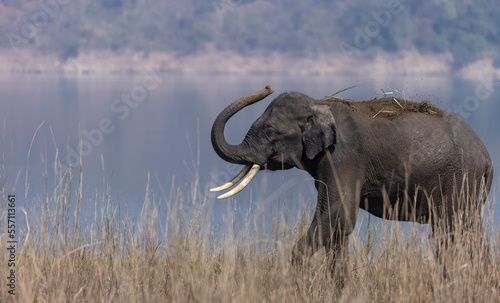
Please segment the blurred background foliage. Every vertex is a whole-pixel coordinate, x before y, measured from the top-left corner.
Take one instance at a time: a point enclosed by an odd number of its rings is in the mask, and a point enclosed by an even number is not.
[[[265,55],[276,52],[292,56],[306,56],[320,53],[332,55],[348,51],[371,56],[377,51],[394,53],[407,50],[425,53],[439,53],[448,52],[453,54],[455,67],[460,67],[483,56],[494,57],[496,66],[500,65],[500,6],[497,0],[378,0],[371,1],[355,0],[348,1],[310,0],[301,1],[283,0],[266,1],[262,0],[102,0],[98,1],[84,0],[0,0],[0,27],[2,31],[0,49],[25,48],[45,54],[56,54],[63,61],[77,56],[82,52],[106,50],[122,54],[128,52],[142,52],[146,57],[152,52],[170,52],[182,56],[215,50],[230,51],[245,55]],[[36,28],[36,33],[27,38],[22,30],[27,27]],[[43,19],[44,11],[47,17],[51,11],[53,16]],[[13,34],[23,38],[17,40],[12,38]]]

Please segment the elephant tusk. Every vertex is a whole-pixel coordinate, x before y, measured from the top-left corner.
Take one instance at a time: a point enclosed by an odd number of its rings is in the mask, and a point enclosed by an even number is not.
[[[220,186],[213,188],[210,189],[210,192],[215,192],[224,190],[231,187],[235,184],[239,182],[248,172],[251,168],[250,164],[243,167],[243,168],[237,176],[235,177],[230,181]]]
[[[260,169],[260,167],[258,164],[254,164],[250,170],[250,171],[242,181],[234,188],[228,192],[224,194],[217,197],[217,199],[224,199],[232,196],[244,189],[255,176]]]

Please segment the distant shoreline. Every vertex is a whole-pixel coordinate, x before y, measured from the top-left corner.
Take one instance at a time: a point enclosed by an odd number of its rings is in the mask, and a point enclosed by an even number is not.
[[[71,58],[64,62],[53,56],[35,55],[27,51],[11,52],[0,52],[0,74],[54,74],[77,75],[102,75],[135,74],[142,73],[146,67],[152,68],[160,72],[176,75],[257,75],[314,76],[341,75],[357,76],[406,75],[450,75],[468,78],[475,78],[487,74],[500,79],[500,68],[495,67],[491,58],[481,59],[466,66],[457,71],[452,68],[453,58],[451,54],[431,55],[424,55],[417,52],[402,52],[395,54],[379,52],[370,57],[354,56],[349,57],[342,54],[332,55],[321,54],[308,57],[295,58],[277,53],[273,53],[265,56],[245,56],[229,52],[210,51],[205,53],[186,56],[178,56],[174,54],[154,52],[146,56],[142,53],[130,53],[118,54],[111,52],[97,52],[80,54],[77,58]]]

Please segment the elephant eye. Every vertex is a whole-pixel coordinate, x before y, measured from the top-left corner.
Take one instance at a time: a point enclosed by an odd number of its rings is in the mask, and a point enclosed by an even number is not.
[[[314,124],[313,118],[314,120],[313,116],[309,116],[306,120],[306,123],[310,125]]]
[[[306,118],[300,126],[302,132],[303,131],[304,131],[308,129],[314,124],[313,120],[313,116],[310,116]]]

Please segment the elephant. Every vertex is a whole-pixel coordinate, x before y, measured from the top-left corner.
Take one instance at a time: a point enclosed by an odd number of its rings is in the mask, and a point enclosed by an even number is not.
[[[229,144],[224,137],[224,129],[227,122],[233,115],[248,106],[263,99],[274,92],[269,85],[264,90],[237,100],[224,109],[214,121],[211,133],[211,141],[216,154],[227,162],[244,165],[241,173],[229,182],[210,191],[220,191],[236,186],[226,194],[220,195],[219,199],[230,197],[243,189],[260,170],[284,170],[296,167],[307,172],[313,177],[318,194],[316,208],[309,229],[296,243],[292,250],[292,263],[299,264],[324,247],[332,261],[330,267],[334,271],[335,262],[346,257],[346,245],[349,235],[353,232],[360,207],[375,216],[386,219],[430,224],[432,232],[452,233],[459,212],[473,207],[482,208],[492,185],[493,166],[487,149],[472,129],[462,120],[455,115],[435,107],[428,102],[419,103],[391,97],[376,98],[369,101],[349,101],[334,97],[318,100],[297,92],[285,92],[273,100],[261,116],[253,124],[240,145]],[[466,192],[476,199],[465,199],[468,203],[459,203],[458,194]]]

